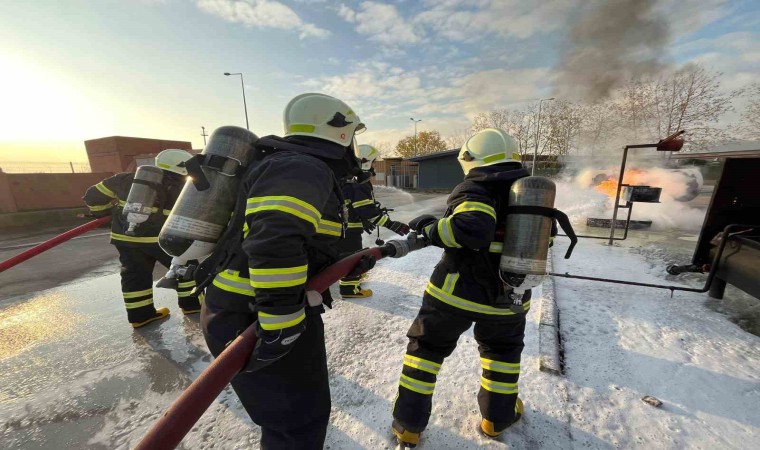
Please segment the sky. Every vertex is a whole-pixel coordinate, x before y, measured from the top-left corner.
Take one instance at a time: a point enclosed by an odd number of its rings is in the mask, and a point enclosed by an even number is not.
[[[303,92],[326,92],[348,102],[367,125],[368,131],[359,138],[365,143],[394,142],[415,130],[411,118],[420,119],[418,130],[438,129],[445,137],[466,128],[474,115],[492,108],[518,106],[555,94],[558,63],[572,45],[571,29],[601,2],[593,0],[546,0],[538,3],[515,0],[411,0],[386,2],[330,0],[2,0],[0,10],[0,161],[86,161],[83,140],[115,135],[192,141],[193,148],[202,148],[201,126],[209,132],[222,125],[246,126],[239,76],[224,77],[223,72],[243,72],[251,130],[259,136],[282,133],[282,111],[289,99]],[[650,16],[667,17],[667,27],[661,43],[661,62],[674,65],[696,61],[723,73],[724,88],[737,89],[760,77],[760,3],[755,1],[695,0],[638,0],[651,4]]]

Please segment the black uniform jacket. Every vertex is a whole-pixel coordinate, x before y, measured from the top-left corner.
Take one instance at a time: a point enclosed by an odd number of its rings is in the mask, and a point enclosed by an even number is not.
[[[375,226],[384,226],[390,219],[387,213],[375,199],[372,184],[368,181],[363,183],[359,183],[351,181],[344,184],[342,190],[349,213],[348,220],[348,231],[361,233],[364,230],[370,230]]]
[[[426,289],[426,297],[435,299],[437,307],[480,320],[504,320],[516,315],[508,308],[495,306],[497,298],[505,293],[498,271],[503,239],[495,237],[497,230],[504,231],[510,187],[515,180],[529,175],[517,162],[471,169],[463,182],[456,186],[448,198],[446,214],[426,229],[434,245],[445,248],[441,261],[437,264]],[[523,297],[525,311],[530,307],[530,290]]]
[[[262,312],[273,326],[285,328],[289,320],[298,320],[303,313],[305,285],[310,277],[338,259],[336,244],[343,236],[346,221],[338,179],[347,173],[346,148],[324,141],[290,137],[286,138],[264,137],[256,146],[268,146],[279,150],[260,161],[243,182],[241,195],[247,195],[242,240],[237,245],[234,255],[227,267],[214,278],[213,286],[227,292],[222,296],[208,294],[207,299],[226,309],[241,312],[258,312],[261,321]]]
[[[158,243],[158,235],[181,191],[185,181],[181,175],[166,174],[163,178],[151,216],[147,221],[137,226],[135,230],[135,236],[127,236],[125,233],[128,228],[128,224],[123,214],[123,209],[133,182],[134,173],[119,173],[88,188],[83,198],[92,215],[100,217],[112,214],[111,229],[111,244],[127,246],[139,246]]]

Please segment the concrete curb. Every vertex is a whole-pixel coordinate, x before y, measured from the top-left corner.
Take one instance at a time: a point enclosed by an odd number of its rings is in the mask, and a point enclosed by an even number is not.
[[[561,343],[559,331],[559,311],[556,302],[554,281],[551,277],[546,276],[542,284],[542,294],[540,306],[539,329],[539,370],[557,375],[563,375],[561,353]],[[547,263],[547,267],[553,267],[552,254],[550,250]]]

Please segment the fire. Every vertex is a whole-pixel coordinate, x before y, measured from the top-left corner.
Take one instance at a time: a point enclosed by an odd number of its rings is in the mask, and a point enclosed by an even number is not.
[[[594,188],[596,190],[613,198],[615,197],[618,185],[618,179],[616,175],[615,177],[610,177],[598,183]],[[632,169],[624,171],[623,183],[635,185],[641,183],[641,180],[645,173],[639,170]]]

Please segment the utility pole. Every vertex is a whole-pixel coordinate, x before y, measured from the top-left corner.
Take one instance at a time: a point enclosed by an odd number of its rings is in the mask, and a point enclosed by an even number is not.
[[[549,98],[547,99],[541,99],[539,103],[539,108],[536,128],[537,128],[536,132],[535,145],[533,157],[533,162],[532,166],[531,175],[535,175],[535,170],[538,162],[537,159],[537,152],[539,144],[540,130],[541,111],[542,101],[550,101],[555,99],[553,98]]]
[[[418,156],[417,147],[417,123],[423,120],[421,119],[415,120],[414,118],[410,118],[414,123],[414,150],[415,156]]]
[[[208,136],[205,131],[205,127],[203,126],[201,126],[202,130],[201,136],[203,137],[204,141],[204,148],[206,145],[206,137]]]

